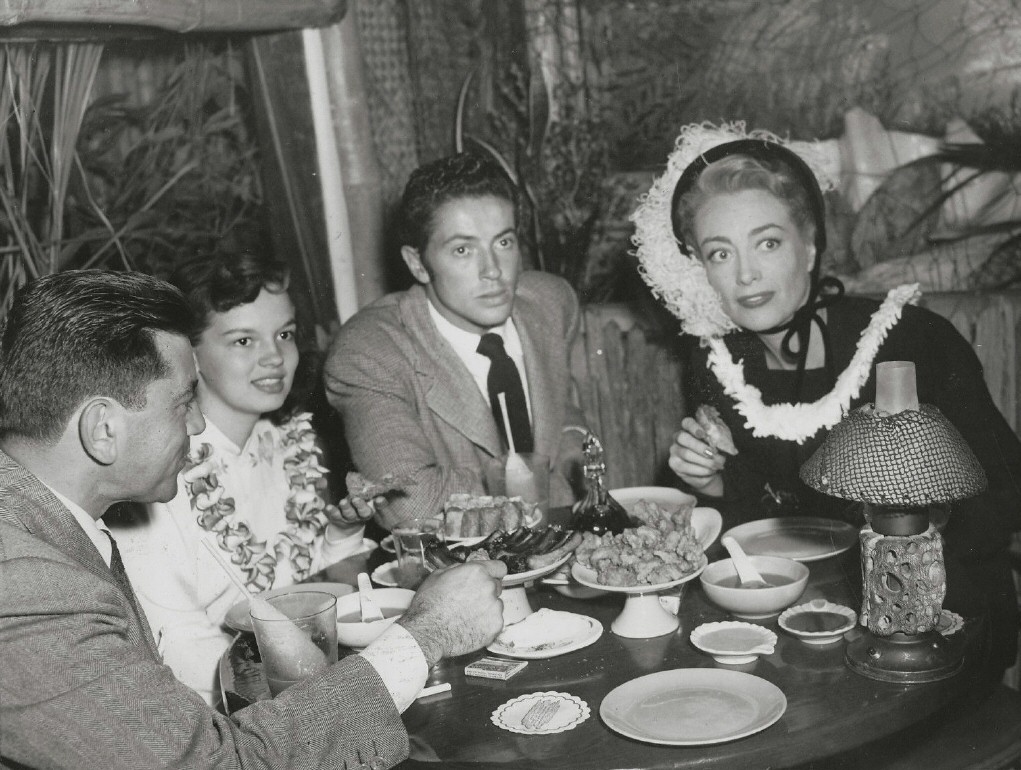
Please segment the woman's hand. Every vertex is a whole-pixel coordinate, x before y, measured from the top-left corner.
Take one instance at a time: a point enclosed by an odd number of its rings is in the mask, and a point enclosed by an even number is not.
[[[342,536],[352,534],[363,526],[365,522],[373,518],[377,511],[386,505],[386,497],[378,496],[370,501],[354,496],[348,496],[338,502],[337,507],[327,507],[326,514],[330,524],[338,530],[337,534]]]
[[[716,497],[722,496],[724,491],[722,473],[727,457],[708,443],[705,429],[693,418],[687,417],[682,420],[681,429],[676,435],[670,449],[669,467],[689,486],[705,495]],[[730,431],[725,426],[721,426],[720,430]]]

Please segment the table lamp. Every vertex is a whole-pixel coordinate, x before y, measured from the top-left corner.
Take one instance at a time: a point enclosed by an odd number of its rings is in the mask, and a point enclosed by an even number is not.
[[[946,591],[942,538],[930,520],[930,507],[974,496],[986,488],[985,472],[959,432],[935,407],[918,403],[913,362],[894,361],[877,364],[876,401],[847,414],[800,470],[801,479],[812,488],[831,496],[863,503],[866,523],[860,532],[863,585],[861,620],[867,632],[848,645],[844,659],[853,670],[872,679],[904,683],[928,682],[948,678],[959,671],[964,661],[958,647],[952,645],[936,630]]]

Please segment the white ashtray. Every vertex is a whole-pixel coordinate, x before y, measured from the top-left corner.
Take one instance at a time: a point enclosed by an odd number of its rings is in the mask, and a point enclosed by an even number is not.
[[[773,653],[777,640],[777,635],[768,629],[755,624],[737,621],[725,621],[701,624],[690,633],[690,641],[697,648],[711,655],[717,662],[735,665],[753,662],[759,655],[767,655]]]
[[[778,622],[781,628],[808,644],[819,645],[829,644],[839,640],[856,625],[858,618],[857,613],[851,608],[822,599],[815,600],[789,608],[779,615]]]

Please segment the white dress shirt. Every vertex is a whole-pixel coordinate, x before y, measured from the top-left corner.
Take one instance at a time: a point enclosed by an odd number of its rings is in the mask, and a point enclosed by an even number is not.
[[[477,351],[481,335],[458,328],[440,314],[430,300],[429,312],[439,332],[449,343],[468,369],[487,403],[489,405],[488,377],[491,360]],[[533,419],[526,370],[520,338],[512,319],[509,316],[503,325],[489,330],[503,338],[505,350],[517,368],[525,395],[530,423]]]

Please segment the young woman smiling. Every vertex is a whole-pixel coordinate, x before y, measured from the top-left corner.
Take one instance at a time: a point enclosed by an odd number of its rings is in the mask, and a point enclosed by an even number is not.
[[[209,541],[254,592],[289,585],[340,559],[373,546],[362,538],[364,521],[374,514],[372,502],[344,499],[336,506],[327,501],[320,456],[309,415],[284,411],[298,364],[294,307],[287,291],[287,270],[281,263],[249,255],[212,255],[183,264],[171,280],[184,292],[202,325],[191,341],[197,370],[197,400],[205,420],[205,431],[191,438],[191,450],[173,502],[150,506],[145,518],[115,532],[125,565],[166,660],[177,676],[211,703],[218,701],[214,675],[218,660],[233,636],[221,628],[226,611],[243,597],[201,541]]]

